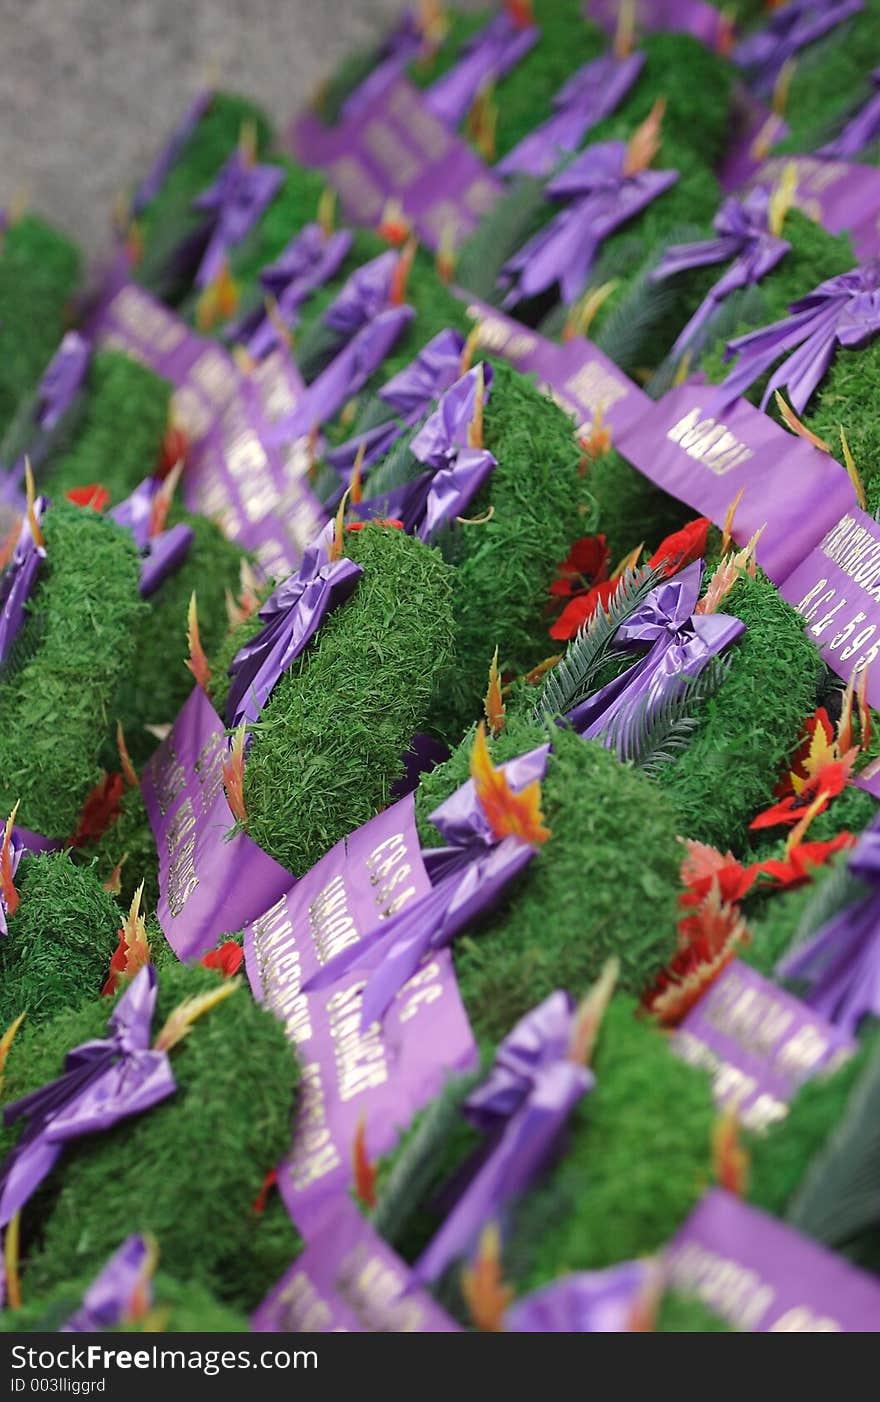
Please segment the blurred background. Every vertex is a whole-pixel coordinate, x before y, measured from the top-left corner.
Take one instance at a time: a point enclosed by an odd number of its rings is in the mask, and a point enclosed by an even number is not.
[[[406,0],[23,0],[0,0],[0,209],[17,195],[72,233],[93,256],[105,248],[111,208],[117,195],[137,179],[191,97],[208,79],[243,92],[262,104],[278,126],[287,122],[320,80],[346,52],[377,40]]]

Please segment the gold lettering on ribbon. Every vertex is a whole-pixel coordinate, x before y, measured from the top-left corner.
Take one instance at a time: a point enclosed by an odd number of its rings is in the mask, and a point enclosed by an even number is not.
[[[288,1165],[290,1181],[296,1191],[301,1191],[335,1171],[341,1164],[340,1156],[334,1144],[328,1127],[320,1063],[314,1062],[302,1066],[299,1088],[299,1109],[296,1132]]]
[[[388,1070],[379,1022],[375,1022],[365,1029],[361,1028],[361,1008],[366,979],[332,993],[326,1003],[330,1034],[334,1042],[339,1100],[346,1102],[387,1082]]]
[[[690,411],[667,431],[666,438],[681,447],[691,458],[701,463],[715,475],[721,476],[753,457],[753,452],[743,443],[723,424],[710,417],[703,417],[703,410],[698,407]]]

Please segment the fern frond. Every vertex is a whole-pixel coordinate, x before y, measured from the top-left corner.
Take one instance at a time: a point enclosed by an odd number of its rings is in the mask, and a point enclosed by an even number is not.
[[[365,487],[365,499],[372,499],[382,496],[412,480],[426,470],[424,466],[413,454],[410,446],[413,439],[425,421],[426,415],[415,426],[405,433],[394,443],[384,459],[371,469]]]
[[[624,723],[614,724],[603,738],[609,747],[614,747],[622,760],[633,764],[653,778],[665,763],[673,761],[688,744],[699,723],[699,711],[720,688],[729,672],[731,658],[715,657],[697,676],[687,679],[681,687],[657,704],[647,695]]]
[[[618,297],[612,298],[608,315],[594,338],[595,344],[625,372],[633,372],[644,363],[645,353],[644,348],[652,336],[664,323],[675,295],[673,289],[665,283],[651,281],[648,270],[644,270]]]
[[[498,277],[504,264],[546,221],[548,216],[558,212],[543,198],[543,181],[527,176],[520,176],[514,182],[483,219],[478,229],[463,246],[458,257],[456,272],[456,282],[485,302],[492,302],[495,296]]]
[[[831,1247],[842,1245],[864,1230],[880,1223],[880,1047],[879,1043],[870,1060],[857,1081],[843,1114],[820,1152],[812,1162],[786,1213],[787,1220],[795,1228]]]
[[[694,369],[706,350],[732,339],[744,329],[759,325],[766,321],[766,299],[758,284],[732,293],[719,304],[715,312],[697,332],[687,346]],[[666,356],[644,387],[645,391],[652,399],[658,399],[672,388],[680,363],[678,357]]]
[[[536,723],[542,723],[563,715],[588,697],[599,672],[608,657],[618,629],[642,603],[663,577],[662,571],[643,565],[624,572],[613,595],[605,608],[599,608],[571,642],[562,660],[548,673],[534,712]]]

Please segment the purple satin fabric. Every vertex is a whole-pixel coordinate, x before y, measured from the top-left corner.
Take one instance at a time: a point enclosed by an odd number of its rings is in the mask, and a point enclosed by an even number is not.
[[[70,407],[84,380],[90,362],[91,348],[89,341],[75,330],[66,333],[42,377],[37,389],[36,424],[45,431],[52,430]]]
[[[789,953],[777,965],[776,972],[780,977],[806,983],[809,988],[802,1000],[849,1036],[856,1036],[861,1019],[869,1015],[880,1018],[880,818],[875,818],[863,834],[849,857],[849,870],[870,888],[869,895],[835,915],[812,936]]]
[[[337,296],[324,313],[323,323],[343,336],[350,336],[357,332],[388,306],[393,277],[400,255],[394,250],[388,250],[356,269],[348,278]]]
[[[483,1228],[503,1215],[551,1158],[573,1108],[595,1083],[592,1071],[568,1058],[574,1020],[573,999],[559,990],[523,1017],[501,1044],[486,1082],[466,1099],[463,1110],[469,1120],[491,1137],[488,1146],[479,1150],[471,1163],[457,1178],[457,1200],[412,1271],[417,1281],[436,1281],[450,1265],[466,1256],[476,1243]]]
[[[10,844],[11,873],[14,878],[20,862],[27,849],[24,843],[18,839],[15,828],[13,828]],[[0,893],[0,937],[8,934],[7,916],[8,910],[1,890]]]
[[[276,261],[262,270],[259,279],[262,287],[276,299],[278,315],[287,327],[294,328],[299,320],[299,308],[315,290],[335,275],[350,250],[353,236],[349,230],[342,230],[328,236],[318,223],[310,223],[299,232]],[[279,340],[279,332],[262,305],[227,329],[226,339],[241,342],[253,358],[261,360],[273,350]]]
[[[419,353],[413,361],[394,376],[378,391],[377,397],[398,417],[379,424],[348,440],[325,455],[325,460],[348,478],[362,445],[364,449],[363,466],[368,467],[383,458],[407,426],[415,424],[439,395],[453,384],[458,377],[464,339],[458,332],[447,329],[434,336]],[[491,367],[486,365],[486,383],[490,383]]]
[[[430,816],[449,846],[422,852],[422,859],[433,886],[430,891],[396,915],[373,929],[357,944],[332,959],[303,986],[306,990],[328,986],[341,977],[368,947],[381,943],[384,955],[369,980],[363,997],[361,1024],[364,1028],[381,1018],[398,990],[407,982],[427,952],[444,948],[479,916],[488,912],[535,854],[534,847],[511,836],[499,841],[490,829],[470,779]],[[544,775],[550,747],[546,745],[502,766],[515,793]]]
[[[506,13],[500,13],[464,46],[462,58],[423,93],[423,103],[433,115],[451,129],[457,129],[484,84],[499,80],[525,56],[538,40],[540,31],[534,26],[518,29]]]
[[[504,292],[504,307],[539,294],[558,282],[563,302],[570,305],[582,293],[602,241],[673,185],[679,179],[678,172],[647,170],[625,176],[626,142],[610,141],[592,145],[547,185],[546,192],[549,198],[571,200],[571,204],[526,243],[503,267],[497,283]]]
[[[145,966],[136,974],[108,1020],[110,1037],[82,1044],[67,1055],[62,1076],[4,1108],[5,1125],[25,1117],[30,1123],[0,1169],[0,1227],[5,1227],[16,1212],[20,1211],[51,1171],[66,1144],[75,1139],[110,1128],[131,1115],[141,1113],[173,1094],[176,1087],[167,1053],[150,1049],[151,1024],[156,1000],[156,974],[151,964]]]
[[[617,648],[648,647],[646,655],[628,671],[604,686],[568,713],[566,720],[582,737],[600,739],[605,746],[625,755],[631,726],[646,710],[649,718],[663,703],[676,695],[686,681],[699,675],[705,666],[746,630],[742,621],[726,614],[694,614],[700,594],[704,565],[698,560],[658,586],[618,630],[615,641]]]
[[[757,92],[770,93],[784,64],[802,50],[863,9],[863,0],[793,0],[790,4],[774,11],[766,25],[740,42],[733,51],[733,62],[751,75],[751,84]]]
[[[143,480],[125,500],[107,514],[121,527],[129,530],[142,557],[139,579],[139,594],[145,598],[155,592],[168,575],[178,568],[186,557],[194,539],[194,533],[188,525],[179,523],[154,536],[149,534],[154,499],[162,485],[158,478],[150,477]]]
[[[576,151],[587,132],[616,109],[640,74],[645,56],[638,52],[622,58],[609,53],[585,65],[569,79],[554,99],[554,115],[525,136],[494,168],[504,176],[524,174],[540,178],[549,175],[564,155]]]
[[[866,146],[880,138],[880,67],[871,73],[871,82],[875,91],[869,99],[849,120],[837,138],[818,149],[816,154],[829,159],[848,161],[862,152]]]
[[[58,1332],[98,1332],[124,1323],[131,1312],[134,1295],[145,1286],[145,1271],[150,1258],[150,1248],[143,1235],[135,1234],[128,1237],[111,1257],[84,1294],[81,1306],[60,1328]]]
[[[416,14],[408,10],[382,45],[379,55],[379,60],[369,74],[348,97],[342,106],[340,116],[341,122],[347,122],[357,117],[407,66],[421,52],[424,40]]]
[[[26,515],[21,526],[18,539],[11,558],[0,578],[0,669],[8,658],[11,645],[25,622],[25,611],[46,554],[45,549],[35,543],[28,520]],[[35,514],[39,522],[49,503],[46,497],[38,497],[35,504]]]
[[[284,178],[283,170],[278,166],[249,163],[237,148],[224,166],[211,186],[195,199],[193,208],[209,215],[210,235],[195,278],[196,287],[204,288],[214,281],[220,272],[229,249],[240,243],[254,226],[276,194]]]
[[[827,371],[839,347],[851,349],[861,346],[880,331],[880,260],[873,260],[863,266],[824,282],[806,297],[791,304],[789,316],[730,342],[726,348],[725,359],[739,357],[737,365],[719,388],[727,403],[740,396],[784,355],[785,359],[771,376],[761,402],[761,408],[765,407],[776,389],[787,388],[791,404],[800,415]]]
[[[257,720],[279,679],[310,642],[328,614],[350,597],[363,572],[362,567],[345,557],[331,563],[328,552],[332,528],[328,526],[319,538],[307,548],[299,569],[276,589],[258,613],[265,626],[238,651],[229,669],[232,680],[226,705],[226,719],[230,728]]]
[[[790,249],[790,243],[770,233],[768,225],[770,193],[760,188],[750,192],[743,200],[731,197],[725,200],[713,222],[718,237],[712,240],[670,247],[651,276],[653,281],[660,281],[688,270],[730,260],[731,265],[711,289],[675,341],[671,355],[680,355],[724,299],[734,291],[755,285],[775,267]]]
[[[574,1333],[587,1332],[607,1333],[630,1331],[634,1309],[650,1280],[651,1266],[647,1261],[629,1261],[602,1271],[582,1272],[564,1276],[518,1300],[505,1316],[504,1332]]]
[[[130,206],[132,214],[137,216],[158,193],[165,181],[170,170],[183,151],[190,137],[210,107],[215,94],[213,89],[206,89],[198,94],[186,110],[174,132],[160,152],[148,174],[138,187],[131,200]]]

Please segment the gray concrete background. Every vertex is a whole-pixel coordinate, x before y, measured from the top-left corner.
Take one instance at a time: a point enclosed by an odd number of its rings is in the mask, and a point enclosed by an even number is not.
[[[183,107],[209,76],[260,101],[277,123],[285,122],[344,53],[380,37],[405,0],[164,0],[0,0],[0,207],[21,192],[29,205],[68,229],[95,256],[104,248],[113,199],[144,169]]]

